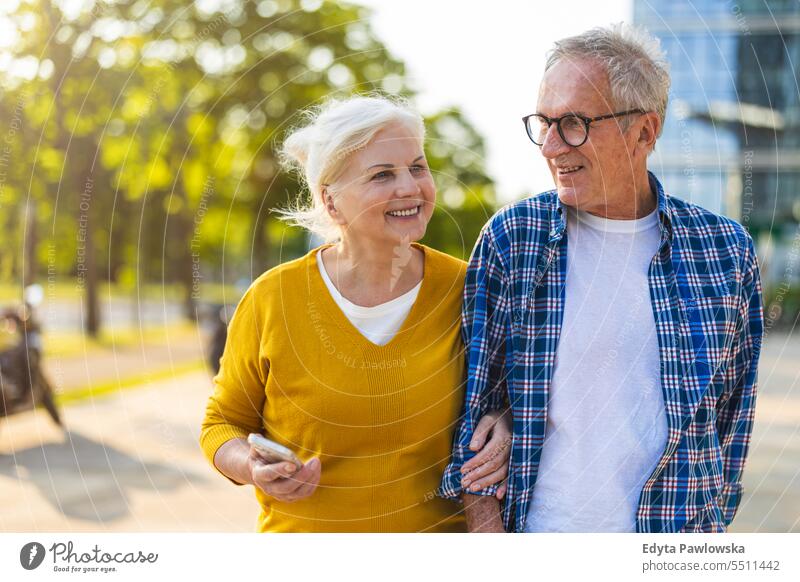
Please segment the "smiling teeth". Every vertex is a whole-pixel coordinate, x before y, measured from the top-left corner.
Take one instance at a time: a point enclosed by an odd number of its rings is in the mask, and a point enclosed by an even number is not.
[[[576,167],[571,167],[559,168],[559,172],[562,173],[572,173],[570,172],[576,171],[582,167],[580,166],[574,166]]]
[[[419,212],[419,207],[415,207],[410,209],[405,210],[393,211],[386,213],[393,216],[410,216],[415,215]]]

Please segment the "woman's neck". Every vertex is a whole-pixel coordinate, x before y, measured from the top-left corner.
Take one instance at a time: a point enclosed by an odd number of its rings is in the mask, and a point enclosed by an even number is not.
[[[409,291],[421,281],[423,273],[424,253],[409,242],[403,242],[392,245],[371,245],[344,239],[322,251],[322,259],[326,270],[332,282],[344,297],[357,305],[368,307],[382,304],[398,297]]]

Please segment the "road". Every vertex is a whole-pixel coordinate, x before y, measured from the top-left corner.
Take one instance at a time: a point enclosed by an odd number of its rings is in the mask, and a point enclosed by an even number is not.
[[[0,422],[0,531],[115,531],[134,532],[179,531],[254,531],[258,508],[250,487],[236,487],[214,472],[201,454],[197,442],[206,399],[211,389],[210,377],[204,372],[194,372],[68,406],[63,413],[70,432],[62,434],[43,412],[25,413]],[[761,364],[756,423],[744,480],[745,495],[731,531],[750,532],[800,532],[800,338],[773,334],[767,338]]]

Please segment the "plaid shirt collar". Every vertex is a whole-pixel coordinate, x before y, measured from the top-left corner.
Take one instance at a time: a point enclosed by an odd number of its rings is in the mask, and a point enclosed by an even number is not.
[[[652,191],[656,192],[657,200],[657,210],[659,218],[659,226],[661,237],[661,244],[667,243],[672,244],[673,232],[672,224],[673,218],[672,211],[669,201],[669,196],[664,190],[660,182],[653,173],[648,171],[648,177],[650,186]],[[566,230],[566,226],[567,206],[556,196],[556,203],[552,206],[552,210],[550,220],[549,243],[554,244],[559,242]]]

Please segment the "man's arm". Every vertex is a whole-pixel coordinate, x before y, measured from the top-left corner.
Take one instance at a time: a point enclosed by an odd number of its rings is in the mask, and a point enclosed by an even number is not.
[[[506,349],[510,342],[510,320],[508,300],[508,273],[487,226],[482,232],[474,250],[466,273],[464,297],[462,312],[462,331],[466,352],[467,378],[463,413],[456,428],[451,461],[446,468],[438,494],[444,497],[460,499],[463,489],[463,465],[477,453],[470,446],[480,419],[491,409],[505,409],[507,400],[505,377]],[[497,484],[474,493],[478,495],[492,496],[496,494]]]
[[[717,406],[717,430],[722,452],[724,479],[723,488],[718,499],[726,525],[730,525],[738,508],[742,492],[741,480],[752,431],[755,412],[757,368],[763,334],[763,319],[760,274],[752,240],[748,236],[742,287],[742,325],[732,349],[732,360],[727,370],[726,389]]]
[[[467,493],[462,493],[462,499],[464,503],[465,514],[467,522],[468,531],[474,533],[507,533],[503,525],[499,501],[494,497],[479,496]]]

